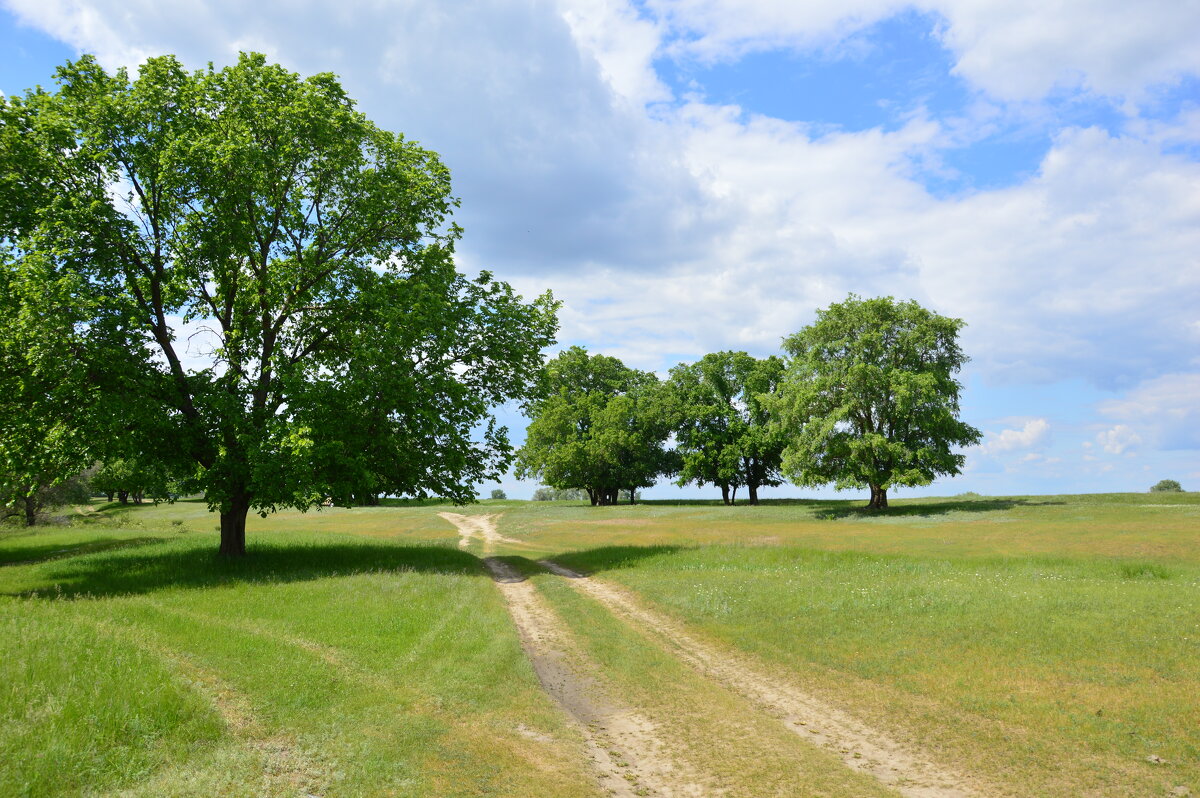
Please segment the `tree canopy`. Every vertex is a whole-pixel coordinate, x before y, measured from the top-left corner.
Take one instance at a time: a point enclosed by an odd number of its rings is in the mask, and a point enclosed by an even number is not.
[[[783,456],[783,473],[800,485],[834,484],[838,489],[870,487],[872,508],[886,507],[889,487],[929,484],[936,475],[959,473],[965,458],[951,449],[979,442],[981,432],[958,419],[960,385],[954,376],[967,360],[956,341],[964,321],[938,315],[911,301],[898,302],[890,297],[863,299],[853,296],[818,312],[816,322],[784,340],[784,349],[791,356],[773,404],[790,439]]]
[[[664,448],[671,431],[671,418],[664,408],[658,379],[652,374],[628,368],[616,358],[600,355],[590,356],[582,347],[571,347],[546,365],[543,397],[531,404],[526,441],[517,456],[517,477],[537,477],[553,489],[585,489],[593,504],[615,504],[621,489],[628,490],[631,503],[635,500],[637,488],[652,486],[660,475],[674,472],[673,454]]]
[[[59,90],[0,99],[0,231],[16,271],[43,268],[62,276],[89,311],[71,327],[89,352],[110,351],[110,370],[128,377],[106,394],[120,401],[112,414],[165,442],[158,454],[190,461],[195,469],[193,485],[221,515],[221,553],[244,554],[246,512],[310,506],[328,496],[343,502],[384,493],[437,494],[468,502],[482,479],[497,478],[513,455],[504,429],[496,426],[489,411],[502,401],[530,399],[544,348],[554,342],[556,304],[548,294],[528,303],[486,272],[471,280],[456,272],[452,253],[462,231],[453,223],[449,173],[434,153],[370,123],[329,73],[302,78],[254,54],[243,54],[233,67],[188,72],[170,56],[149,59],[132,79],[123,69],[109,75],[89,56],[58,70]],[[188,352],[197,345],[208,347],[199,360]]]
[[[675,430],[679,460],[679,485],[690,483],[719,485],[725,504],[731,503],[739,486],[747,486],[750,504],[758,504],[758,489],[765,485],[774,486],[782,483],[781,458],[786,438],[779,426],[771,424],[764,397],[774,391],[783,372],[783,360],[774,356],[759,360],[745,352],[726,352],[710,353],[693,364],[681,364],[672,369],[668,385],[674,401]]]

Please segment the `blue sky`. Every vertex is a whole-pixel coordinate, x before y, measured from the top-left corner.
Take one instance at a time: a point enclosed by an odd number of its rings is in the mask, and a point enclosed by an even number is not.
[[[111,68],[170,51],[194,66],[230,61],[240,49],[257,49],[299,72],[335,71],[371,118],[440,152],[452,170],[463,205],[463,269],[491,268],[529,295],[550,288],[565,301],[561,338],[657,371],[721,348],[774,354],[782,337],[811,321],[816,310],[853,293],[907,297],[966,321],[963,417],[986,432],[962,476],[903,494],[1139,491],[1166,477],[1200,490],[1200,186],[1200,7],[1194,2],[1083,0],[1068,4],[1026,4],[995,0],[814,0],[800,4],[761,0],[471,0],[450,13],[418,0],[297,6],[278,0],[249,5],[221,0],[176,5],[140,0],[8,0],[0,3],[0,89],[8,94],[49,80],[56,64],[87,50]],[[509,495],[527,496],[534,486],[507,480]],[[524,420],[501,412],[518,437]],[[814,495],[787,486],[774,495]],[[664,485],[650,495],[680,495]]]

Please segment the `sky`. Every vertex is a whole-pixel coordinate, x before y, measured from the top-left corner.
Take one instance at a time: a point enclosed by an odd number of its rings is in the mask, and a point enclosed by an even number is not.
[[[1200,46],[1200,0],[921,0],[466,0],[452,4],[398,0],[241,3],[234,0],[0,0],[0,91],[12,94],[39,83],[50,88],[55,66],[88,51],[110,69],[171,52],[193,67],[231,63],[240,50],[257,50],[301,74],[334,71],[371,120],[439,152],[452,171],[464,234],[458,261],[467,273],[488,268],[530,297],[550,288],[563,302],[560,339],[659,373],[713,351],[741,349],[759,357],[779,353],[781,339],[814,321],[816,311],[851,294],[909,299],[965,322],[962,418],[985,432],[981,445],[967,449],[963,474],[893,496],[1141,491],[1168,477],[1200,490]],[[714,489],[658,485],[648,497],[715,497]],[[833,492],[784,485],[766,496],[831,496]],[[508,478],[499,485],[513,498],[528,497],[536,485]],[[499,414],[520,441],[526,421],[505,408]]]

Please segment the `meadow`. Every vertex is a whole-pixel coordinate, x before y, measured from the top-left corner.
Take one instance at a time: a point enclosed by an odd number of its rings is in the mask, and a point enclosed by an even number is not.
[[[215,522],[200,501],[124,508],[105,504],[71,511],[68,525],[0,532],[0,795],[601,795],[586,729],[544,690],[484,559],[491,555],[522,576],[575,640],[580,664],[603,690],[641,713],[703,793],[739,795],[920,795],[921,784],[883,783],[845,765],[843,752],[811,743],[682,654],[677,641],[577,589],[585,580],[620,589],[694,638],[920,749],[987,795],[1200,795],[1200,498],[1194,493],[900,500],[884,514],[863,513],[860,502],[785,500],[754,507],[691,502],[593,508],[571,503],[486,502],[464,509],[425,503],[252,517],[245,561],[217,560]],[[466,536],[439,514],[491,515],[502,541]],[[545,559],[592,579],[565,579],[547,570]],[[629,775],[631,794],[654,794]]]

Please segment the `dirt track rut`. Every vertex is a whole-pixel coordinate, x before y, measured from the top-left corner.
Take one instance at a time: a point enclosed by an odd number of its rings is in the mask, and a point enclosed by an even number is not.
[[[647,629],[666,642],[669,649],[688,666],[736,692],[780,720],[793,732],[839,756],[851,768],[869,774],[909,798],[975,798],[987,794],[965,777],[937,764],[878,730],[872,729],[843,711],[768,674],[754,661],[699,639],[670,618],[646,607],[626,589],[582,575],[549,560],[539,563],[552,572],[571,580],[570,584],[634,626]]]
[[[607,794],[627,798],[650,795],[689,798],[723,795],[723,791],[680,759],[649,718],[614,699],[595,675],[599,669],[584,656],[573,636],[532,585],[510,565],[492,556],[482,560],[501,592],[525,650],[545,691],[565,710],[583,736],[598,781]],[[496,516],[466,516],[450,513],[439,514],[460,529],[460,547],[473,536],[481,539],[485,554],[492,552],[495,542],[514,542],[497,534],[494,527]]]
[[[776,675],[751,658],[700,638],[667,616],[644,605],[630,590],[577,573],[549,559],[538,563],[552,573],[568,579],[571,585],[635,628],[643,631],[690,668],[742,696],[807,742],[829,750],[854,770],[868,774],[907,798],[975,798],[998,793],[964,775],[941,766],[910,744],[905,744]],[[525,649],[545,689],[576,722],[582,732],[602,786],[615,795],[709,796],[722,794],[711,779],[683,761],[647,717],[611,698],[596,675],[600,671],[586,658],[571,632],[522,575],[501,559],[485,556],[484,563],[502,592]],[[459,528],[463,548],[474,536],[482,542],[485,555],[493,553],[496,542],[519,543],[498,534],[495,525],[499,515],[469,516],[443,512],[439,515]]]

